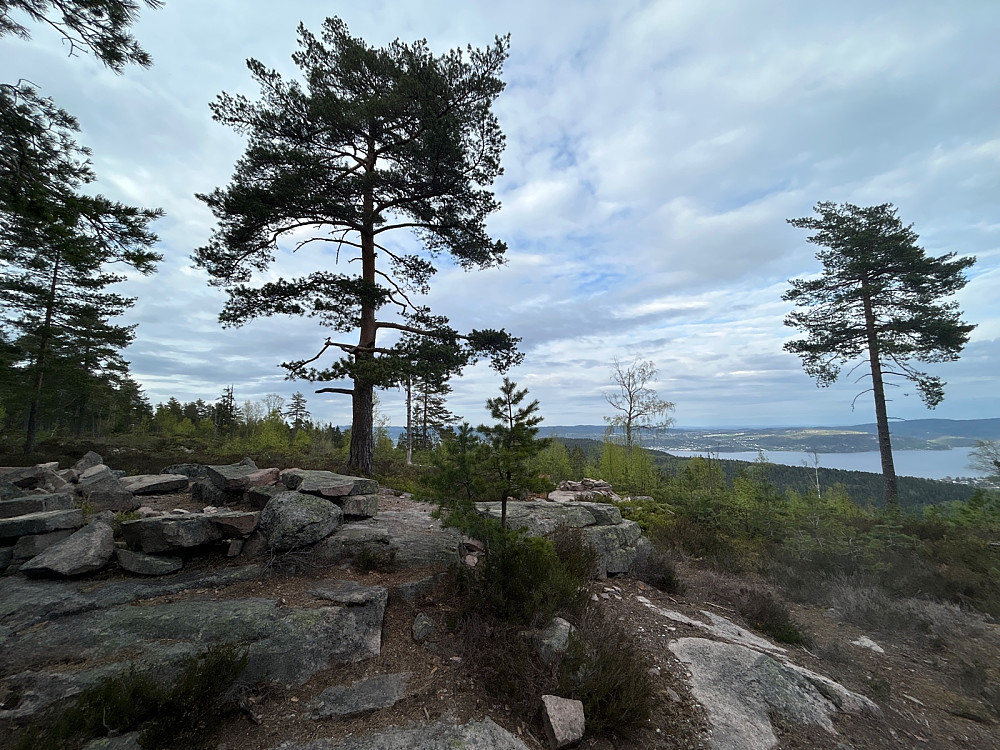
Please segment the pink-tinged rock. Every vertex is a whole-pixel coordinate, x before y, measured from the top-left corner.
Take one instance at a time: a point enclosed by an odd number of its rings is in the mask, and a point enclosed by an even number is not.
[[[254,512],[223,511],[209,514],[205,513],[222,533],[224,538],[248,536],[256,527],[259,513]]]
[[[543,703],[543,722],[549,745],[552,750],[561,750],[576,746],[582,740],[585,730],[585,720],[582,701],[567,699],[551,695],[543,695],[542,699]]]
[[[254,466],[249,466],[242,464],[232,464],[234,465],[212,466],[206,467],[208,477],[212,484],[220,490],[229,492],[236,491],[245,491],[252,487],[273,484],[279,480],[280,471],[276,468],[258,469]]]
[[[120,480],[122,486],[128,491],[136,495],[149,494],[163,494],[187,490],[188,486],[188,478],[182,475],[160,474],[153,475],[143,475],[124,477]]]

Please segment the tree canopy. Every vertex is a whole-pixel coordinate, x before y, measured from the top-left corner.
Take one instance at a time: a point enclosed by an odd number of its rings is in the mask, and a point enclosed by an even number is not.
[[[975,257],[956,258],[954,252],[937,257],[927,256],[911,226],[902,224],[892,203],[863,208],[847,203],[819,202],[815,207],[816,216],[787,220],[793,226],[814,231],[807,240],[823,248],[815,255],[824,267],[820,277],[793,280],[783,298],[801,308],[786,316],[785,324],[803,331],[807,337],[786,342],[784,349],[800,356],[805,370],[822,388],[836,381],[844,364],[867,365],[872,387],[862,392],[873,392],[887,504],[896,505],[898,492],[892,457],[885,389],[885,376],[899,376],[915,384],[924,403],[931,409],[944,399],[943,380],[915,368],[912,362],[936,363],[956,360],[975,326],[963,322],[956,301],[946,299],[968,283],[964,271],[975,263]]]
[[[25,39],[31,38],[29,28],[16,20],[13,11],[20,11],[32,22],[49,26],[58,32],[69,45],[69,55],[74,56],[78,49],[85,49],[96,55],[103,63],[116,72],[121,72],[126,64],[133,63],[148,68],[153,60],[140,46],[130,32],[130,28],[137,20],[142,3],[152,9],[163,7],[163,0],[144,0],[140,3],[133,0],[0,0],[0,36],[12,34]]]
[[[658,397],[657,392],[648,386],[656,378],[657,370],[653,362],[637,359],[629,365],[623,365],[616,356],[613,362],[613,368],[611,378],[617,390],[605,395],[606,399],[617,413],[604,419],[613,430],[620,428],[626,449],[630,452],[635,443],[640,439],[643,432],[652,432],[665,429],[674,422],[668,415],[674,408],[674,404]]]
[[[350,380],[352,387],[327,386],[316,391],[349,394],[353,403],[350,462],[359,472],[372,472],[372,403],[374,388],[400,384],[413,369],[413,354],[439,362],[442,373],[452,373],[483,355],[500,371],[517,362],[516,340],[502,330],[475,330],[462,335],[421,303],[442,252],[465,270],[500,265],[507,247],[486,234],[485,218],[500,206],[488,187],[499,174],[504,138],[491,107],[504,85],[499,76],[508,51],[508,38],[497,38],[491,47],[433,55],[424,41],[373,48],[351,35],[342,20],[329,18],[319,38],[299,26],[299,51],[292,55],[305,81],[287,80],[255,59],[247,64],[261,91],[258,101],[223,93],[212,106],[215,119],[247,136],[248,144],[228,187],[201,196],[219,222],[209,244],[197,250],[193,260],[230,294],[219,319],[225,325],[241,325],[257,317],[278,314],[314,317],[322,325],[342,333],[358,332],[356,343],[328,337],[317,355],[284,363],[290,375],[318,382]],[[279,254],[307,248],[317,250],[317,270],[299,278],[262,281]],[[387,233],[402,229],[411,244],[390,246]],[[330,350],[341,355],[336,361],[317,365]],[[345,272],[333,272],[327,266],[354,265]]]

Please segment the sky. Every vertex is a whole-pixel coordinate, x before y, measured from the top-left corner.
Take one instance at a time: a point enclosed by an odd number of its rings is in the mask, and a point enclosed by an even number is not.
[[[31,41],[0,38],[0,80],[28,79],[81,122],[78,141],[92,149],[97,190],[111,198],[167,212],[155,225],[163,260],[156,275],[129,279],[120,290],[138,298],[124,322],[137,324],[136,339],[124,354],[150,401],[217,399],[230,383],[238,401],[304,392],[314,420],[350,424],[349,397],[313,394],[310,382],[286,381],[279,362],[313,356],[329,333],[311,320],[272,317],[225,330],[216,320],[226,297],[189,258],[212,235],[214,217],[194,195],[227,185],[246,144],[240,135],[213,121],[208,105],[222,92],[258,97],[245,63],[250,56],[292,78],[299,22],[317,34],[327,15],[338,15],[371,46],[426,39],[433,52],[485,45],[510,32],[510,55],[502,74],[507,86],[494,107],[505,135],[504,174],[493,186],[503,208],[488,219],[489,233],[509,245],[504,267],[471,273],[442,263],[426,302],[459,330],[503,327],[522,339],[523,363],[509,373],[539,404],[547,425],[599,424],[609,413],[612,362],[652,361],[659,372],[650,386],[673,404],[678,426],[848,425],[874,421],[871,399],[853,377],[821,390],[782,345],[798,333],[782,324],[792,305],[780,299],[790,280],[818,273],[815,246],[785,220],[812,215],[816,202],[893,203],[930,255],[976,255],[967,286],[955,297],[967,321],[977,325],[959,361],[926,367],[947,381],[945,401],[931,412],[907,383],[890,391],[891,418],[1000,418],[1000,110],[1000,5],[990,0],[806,3],[795,0],[562,0],[371,0],[365,3],[298,0],[168,0],[162,10],[144,10],[133,32],[155,63],[117,75],[89,56],[73,57],[55,32],[35,25]],[[452,381],[451,411],[474,424],[488,420],[484,401],[498,393],[502,377],[481,362]],[[288,276],[330,267],[327,253],[281,252],[274,273]],[[380,412],[396,425],[404,423],[404,395],[393,389],[380,393]],[[403,234],[389,242],[413,243]]]

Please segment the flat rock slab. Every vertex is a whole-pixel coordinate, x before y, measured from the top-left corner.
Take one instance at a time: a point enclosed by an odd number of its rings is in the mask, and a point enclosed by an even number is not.
[[[134,606],[130,602],[44,621],[37,626],[7,630],[2,659],[5,677],[0,680],[0,686],[21,695],[19,680],[27,680],[26,672],[45,673],[55,686],[50,701],[37,694],[31,708],[35,713],[66,694],[66,682],[81,688],[111,668],[122,670],[135,661],[140,668],[168,664],[215,644],[236,643],[249,647],[249,663],[244,677],[251,682],[265,679],[287,684],[303,684],[317,671],[379,655],[386,596],[384,588],[366,597],[367,604],[352,606],[285,607],[275,598],[202,599],[192,598]],[[13,717],[0,710],[0,720]]]
[[[458,530],[442,527],[440,520],[431,517],[430,510],[413,509],[404,511],[383,511],[376,518],[358,522],[350,526],[359,528],[384,529],[389,535],[388,550],[395,552],[394,565],[401,568],[447,568],[458,563],[461,535]]]
[[[57,510],[68,510],[76,508],[73,496],[67,493],[56,493],[52,494],[28,495],[22,497],[0,500],[0,519],[11,518],[22,515]]]
[[[188,480],[186,476],[166,474],[155,474],[153,475],[143,475],[124,477],[120,481],[125,490],[137,495],[150,494],[163,494],[187,490]]]
[[[392,727],[365,737],[351,737],[338,741],[323,739],[302,743],[289,741],[278,746],[272,750],[530,750],[525,743],[486,717],[480,721],[472,721],[462,726],[443,721],[425,725],[418,725],[405,728]]]
[[[10,539],[30,534],[43,534],[64,529],[78,529],[84,525],[83,511],[79,509],[58,510],[32,513],[8,519],[0,519],[0,539]]]
[[[132,549],[152,554],[196,547],[223,539],[222,531],[209,514],[199,513],[176,516],[160,516],[125,522],[121,526],[123,535],[128,546]]]
[[[73,529],[66,529],[43,534],[22,536],[12,550],[12,559],[17,561],[30,559],[40,554],[53,545],[74,533]]]
[[[317,697],[310,718],[315,720],[328,718],[335,719],[344,719],[379,709],[391,707],[405,696],[410,673],[380,675],[355,682],[350,685],[337,685],[327,688]]]
[[[58,576],[69,577],[89,574],[101,569],[107,565],[114,553],[114,533],[110,524],[100,520],[95,520],[65,539],[58,542],[25,563],[20,568],[20,572],[33,576]]]
[[[122,569],[138,575],[157,576],[166,575],[176,572],[183,567],[183,562],[180,558],[171,556],[158,556],[122,549],[116,550],[117,562]]]
[[[337,474],[329,471],[293,469],[288,469],[281,473],[280,479],[288,488],[308,494],[313,494],[330,498],[354,495],[369,495],[378,493],[378,484],[376,480]]]
[[[611,504],[583,502],[556,503],[532,501],[527,502],[509,501],[507,505],[507,521],[510,529],[524,528],[529,535],[542,536],[552,533],[557,527],[582,528],[598,525],[617,525],[623,523],[619,509]],[[502,512],[502,506],[500,502],[475,503],[476,511],[481,515],[499,520]]]
[[[225,491],[245,491],[252,487],[273,484],[278,481],[280,472],[277,468],[258,469],[254,466],[249,466],[245,464],[235,464],[219,466],[206,466],[207,477],[216,488]]]
[[[789,724],[815,725],[835,735],[830,715],[844,708],[828,697],[832,692],[830,682],[851,697],[851,703],[840,702],[860,712],[876,715],[879,709],[870,701],[821,676],[779,661],[771,656],[741,645],[688,637],[672,642],[669,648],[691,671],[690,685],[693,695],[705,708],[712,731],[712,747],[716,750],[768,750],[777,746],[778,740],[770,719],[773,713]],[[819,683],[812,677],[820,677]]]

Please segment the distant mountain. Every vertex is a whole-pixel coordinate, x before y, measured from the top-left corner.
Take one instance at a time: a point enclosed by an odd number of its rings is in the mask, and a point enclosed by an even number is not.
[[[1000,439],[1000,417],[990,419],[960,420],[938,419],[924,419],[897,421],[890,423],[890,430],[893,435],[916,437],[928,440],[936,440],[944,438],[961,438],[971,440],[993,440]],[[872,423],[839,429],[849,429],[873,433],[877,433],[877,426]]]

